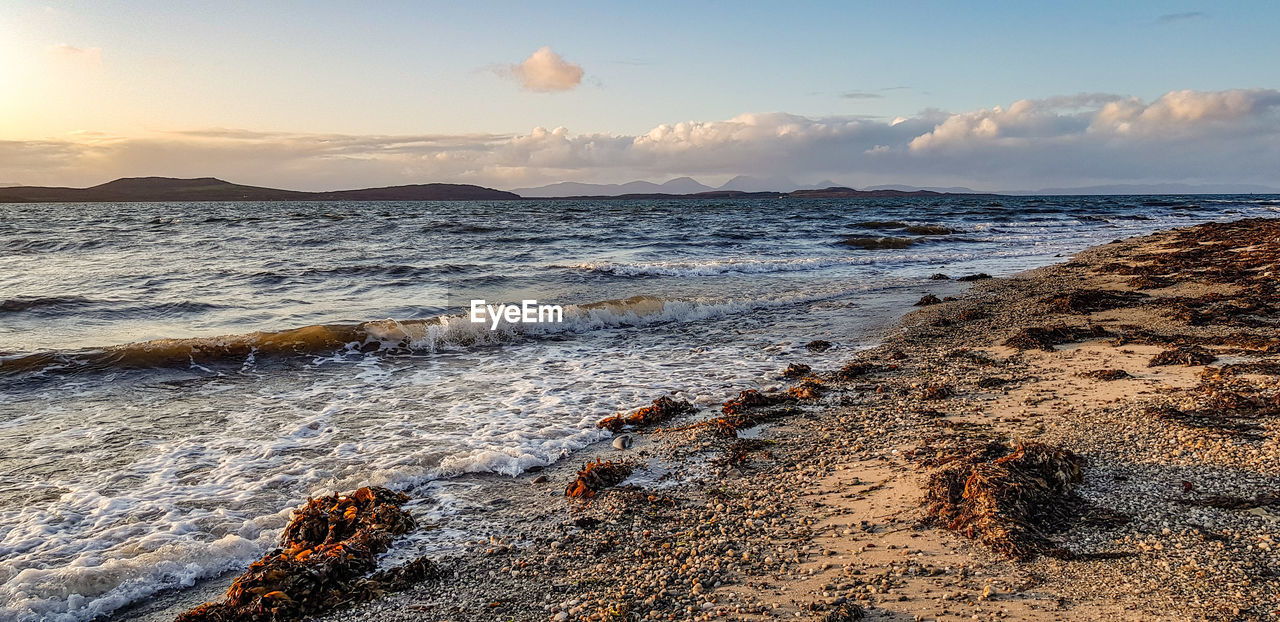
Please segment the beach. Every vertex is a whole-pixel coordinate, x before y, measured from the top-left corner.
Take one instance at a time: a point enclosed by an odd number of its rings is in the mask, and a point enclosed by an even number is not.
[[[980,281],[958,299],[925,306],[885,333],[881,345],[855,354],[845,372],[818,370],[824,397],[798,400],[766,423],[728,437],[689,418],[631,432],[637,443],[623,452],[601,443],[560,464],[510,480],[495,490],[485,515],[490,536],[438,561],[442,577],[320,618],[326,620],[856,619],[856,609],[874,620],[1271,619],[1280,614],[1280,504],[1280,452],[1276,408],[1279,332],[1274,324],[1272,275],[1280,249],[1280,220],[1255,220],[1172,230],[1095,247],[1063,263],[1006,278]],[[922,504],[934,459],[960,446],[990,442],[1042,442],[1082,457],[1082,478],[1070,489],[1080,518],[1044,534],[1040,553],[1018,560],[932,521]],[[640,467],[627,481],[588,500],[566,498],[563,491],[583,461],[596,457],[634,460]],[[1179,348],[1201,348],[1216,360],[1193,357],[1151,367],[1152,358]],[[1047,326],[1056,337],[1006,342]]]
[[[11,420],[0,432],[31,450],[8,455],[4,606],[21,620],[123,620],[224,619],[195,608],[233,589],[262,614],[329,619],[853,619],[857,617],[1064,619],[1266,619],[1274,613],[1277,489],[1275,288],[1277,220],[1246,216],[1274,213],[1274,201],[1225,197],[1190,205],[1164,199],[1026,199],[1016,203],[1043,215],[1017,219],[981,200],[885,203],[878,221],[834,203],[703,204],[699,223],[714,225],[747,215],[773,227],[822,210],[822,219],[779,240],[694,247],[696,258],[653,260],[673,252],[659,233],[624,258],[569,266],[556,256],[473,267],[473,280],[581,284],[577,297],[700,289],[702,297],[643,296],[567,307],[568,327],[489,331],[431,307],[404,321],[323,323],[293,331],[248,333],[10,355],[0,361]],[[286,291],[299,292],[267,326],[283,325],[305,297],[326,295],[335,284],[368,289],[367,275],[432,273],[411,244],[386,246],[406,263],[318,257],[309,269],[230,272],[233,256],[208,255],[225,282],[279,283],[255,296],[268,306]],[[33,296],[7,310],[32,341],[81,316],[126,337],[147,328],[101,293],[68,304]],[[245,205],[208,217],[204,228],[159,219],[135,206],[143,230],[187,229],[211,240],[247,225],[274,237],[315,207],[280,204],[241,220]],[[412,228],[468,205],[429,209],[374,204],[352,210]],[[188,304],[182,312],[207,322],[246,326],[241,306]],[[309,500],[346,526],[286,526]],[[640,209],[661,223],[683,218],[682,208],[612,207],[619,224]],[[888,228],[895,247],[845,249],[846,230],[861,241]],[[166,281],[177,298],[209,277],[194,268]],[[387,300],[403,306],[408,280],[381,282]],[[575,225],[550,237],[596,240],[595,225]],[[67,251],[40,250],[64,263],[85,261],[73,235]],[[462,236],[508,236],[502,229],[471,223]],[[150,252],[115,241],[101,252]],[[281,532],[334,536],[281,540]],[[711,239],[741,232],[712,226]],[[559,204],[528,212],[555,215]],[[772,241],[776,259],[758,255]],[[896,220],[913,211],[929,220]]]

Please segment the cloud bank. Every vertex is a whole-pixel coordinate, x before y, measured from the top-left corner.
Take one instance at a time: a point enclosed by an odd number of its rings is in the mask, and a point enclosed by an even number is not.
[[[1156,21],[1162,25],[1185,21],[1201,19],[1206,19],[1210,16],[1203,12],[1196,11],[1192,12],[1186,12],[1160,15]]]
[[[988,190],[1156,182],[1277,184],[1275,163],[1280,161],[1280,90],[1241,89],[1214,92],[1174,91],[1148,102],[1131,97],[1098,93],[1030,100],[961,113],[930,110],[890,120],[840,117],[816,118],[780,113],[745,114],[726,120],[662,124],[643,134],[574,133],[565,128],[537,128],[526,134],[365,136],[210,130],[161,133],[143,139],[84,135],[64,140],[0,142],[0,178],[28,184],[88,185],[128,175],[217,176],[238,182],[304,189],[319,189],[443,181],[511,188],[565,180],[607,182],[675,177],[788,176],[801,180],[828,178],[856,185],[903,183],[922,185],[963,185]]]
[[[580,85],[584,72],[581,66],[566,61],[549,47],[544,46],[532,54],[521,63],[501,69],[500,74],[517,80],[526,89],[543,92],[566,91],[571,90]]]

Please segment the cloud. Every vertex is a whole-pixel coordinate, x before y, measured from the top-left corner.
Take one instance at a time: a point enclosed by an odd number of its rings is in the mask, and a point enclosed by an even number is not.
[[[566,61],[549,47],[544,46],[533,53],[521,63],[500,69],[499,74],[518,80],[526,89],[543,92],[564,91],[572,90],[580,85],[584,72],[582,66]]]
[[[841,97],[847,99],[876,99],[883,98],[883,95],[877,93],[862,91],[853,91],[849,92],[841,93]]]
[[[1165,25],[1177,22],[1201,19],[1207,19],[1210,15],[1197,11],[1192,12],[1186,12],[1160,15],[1156,20],[1157,24]]]
[[[1172,91],[1150,101],[1115,94],[1089,93],[1030,100],[959,113],[929,110],[888,120],[854,117],[808,117],[777,112],[745,114],[729,119],[661,124],[641,134],[575,133],[565,128],[537,128],[522,134],[351,135],[268,132],[218,128],[158,133],[141,138],[82,135],[54,141],[0,141],[0,179],[52,185],[89,185],[122,176],[161,175],[189,177],[211,175],[243,183],[303,189],[329,189],[435,181],[469,183],[508,188],[568,180],[605,182],[690,176],[827,177],[858,185],[901,183],[1004,189],[1153,182],[1274,184],[1274,163],[1280,160],[1280,90],[1239,89],[1222,91]]]
[[[55,61],[87,67],[100,67],[102,63],[102,49],[95,47],[78,47],[64,44],[49,47],[48,53]]]

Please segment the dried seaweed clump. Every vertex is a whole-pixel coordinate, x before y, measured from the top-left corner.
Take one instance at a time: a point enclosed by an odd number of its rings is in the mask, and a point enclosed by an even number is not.
[[[726,415],[734,415],[742,413],[750,409],[772,406],[787,400],[783,397],[763,394],[757,390],[744,390],[736,397],[725,402],[722,406],[722,412]]]
[[[977,274],[962,276],[955,280],[962,282],[969,282],[988,279],[992,279],[991,275],[984,273],[977,273]]]
[[[805,364],[791,363],[784,371],[782,375],[786,378],[798,378],[806,376],[812,372],[812,368],[808,365]]]
[[[566,488],[565,495],[572,498],[592,498],[601,490],[618,485],[633,473],[634,467],[629,461],[611,461],[598,459],[592,462],[588,462],[577,474],[576,480]]]
[[[839,380],[851,380],[865,376],[865,375],[879,371],[879,366],[871,363],[859,361],[854,361],[847,364],[837,371],[835,375]]]
[[[1177,365],[1186,366],[1198,366],[1207,365],[1217,360],[1216,356],[1209,351],[1199,346],[1187,346],[1163,351],[1152,358],[1148,363],[1148,367]]]
[[[1118,369],[1099,369],[1081,373],[1080,376],[1097,380],[1108,381],[1113,381],[1132,377],[1133,376],[1124,370]]]
[[[850,602],[846,602],[838,605],[821,618],[821,622],[857,622],[864,619],[866,615],[866,611],[860,605]]]
[[[921,398],[925,400],[939,400],[951,397],[955,394],[954,388],[950,386],[942,384],[929,384],[922,388],[921,393]]]
[[[918,302],[915,303],[914,306],[929,306],[939,304],[942,302],[938,297],[932,294],[926,294],[920,298]]]
[[[680,429],[707,428],[724,437],[735,438],[739,430],[755,426],[784,417],[801,413],[797,409],[787,408],[763,410],[768,407],[791,402],[801,398],[796,395],[768,395],[755,390],[747,390],[741,392],[738,396],[724,403],[722,409],[724,416],[700,422]],[[822,385],[814,381],[812,385],[815,397]]]
[[[1169,287],[1177,283],[1172,279],[1164,277],[1144,274],[1133,277],[1126,282],[1129,287],[1140,290],[1159,289]]]
[[[1079,511],[1079,505],[1071,490],[1082,480],[1084,460],[1072,452],[1036,442],[1026,442],[1013,447],[995,443],[970,448],[948,456],[928,480],[925,497],[927,513],[936,524],[982,542],[994,550],[1016,559],[1028,559],[1037,555],[1059,552],[1047,536],[1063,527]]]
[[[1110,336],[1108,332],[1100,327],[1093,326],[1085,327],[1076,327],[1060,324],[1055,326],[1031,327],[1024,328],[1005,341],[1004,345],[1021,350],[1038,349],[1046,351],[1054,351],[1054,346]]]
[[[796,385],[789,388],[787,392],[789,397],[799,400],[810,400],[819,398],[825,393],[826,387],[819,381],[813,378],[806,378]]]
[[[654,400],[651,405],[637,410],[625,416],[621,413],[603,419],[597,423],[597,427],[607,429],[614,432],[621,430],[626,424],[635,426],[656,424],[684,414],[695,412],[696,408],[685,400],[675,400],[668,396],[663,396]]]
[[[1054,313],[1086,314],[1123,307],[1131,306],[1147,296],[1133,292],[1121,292],[1093,289],[1085,289],[1040,299],[1040,303],[1046,306],[1047,310]]]
[[[370,574],[376,567],[378,556],[387,550],[394,538],[415,528],[414,519],[399,506],[410,498],[406,495],[379,487],[364,487],[353,492],[313,499],[296,512],[281,536],[281,547],[250,566],[248,570],[233,582],[222,601],[207,603],[178,616],[177,622],[211,622],[292,620],[343,604],[369,599],[381,592],[396,589],[438,574],[431,561],[421,559],[396,569]]]

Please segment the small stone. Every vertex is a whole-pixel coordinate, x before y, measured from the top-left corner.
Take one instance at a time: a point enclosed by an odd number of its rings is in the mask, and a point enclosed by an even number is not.
[[[625,450],[630,448],[633,444],[632,436],[624,434],[614,438],[612,442],[613,447],[618,450]]]

